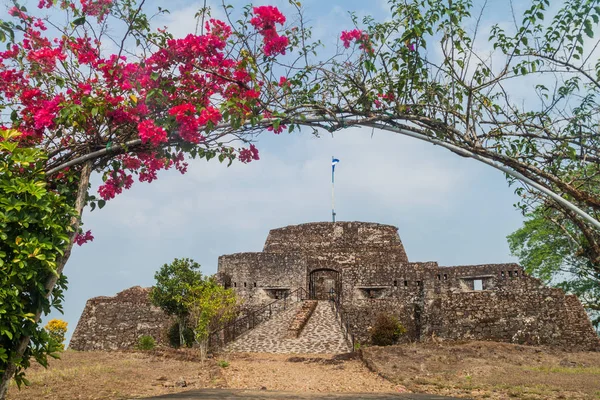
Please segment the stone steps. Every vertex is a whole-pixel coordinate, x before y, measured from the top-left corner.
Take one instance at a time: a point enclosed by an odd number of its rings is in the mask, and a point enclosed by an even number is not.
[[[351,349],[345,338],[329,302],[330,301],[318,301],[315,308],[298,337],[294,338],[287,338],[288,330],[292,322],[296,318],[303,303],[298,304],[283,312],[279,313],[269,320],[259,325],[227,345],[224,350],[228,352],[249,352],[305,354],[310,353],[333,354],[348,353]]]

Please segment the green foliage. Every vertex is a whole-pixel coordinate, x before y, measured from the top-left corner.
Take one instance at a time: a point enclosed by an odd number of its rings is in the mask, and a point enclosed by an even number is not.
[[[217,365],[222,368],[226,368],[231,365],[230,364],[228,361],[224,360],[219,360],[218,362],[217,360]]]
[[[180,338],[180,326],[178,322],[174,322],[169,328],[167,334],[168,342],[171,347],[176,348],[181,347]],[[194,343],[194,333],[192,328],[186,326],[183,331],[184,343],[186,347],[192,347]]]
[[[190,289],[199,285],[204,281],[200,269],[200,264],[190,259],[186,258],[184,259],[175,259],[172,263],[163,265],[160,270],[155,273],[156,284],[153,288],[150,295],[152,303],[162,309],[169,315],[175,315],[178,319],[178,328],[179,344],[175,347],[179,347],[186,343],[184,336],[185,320],[189,313],[189,304]],[[169,342],[173,345],[174,341],[171,341],[171,332],[169,332]]]
[[[388,314],[382,314],[384,313],[378,315],[371,331],[371,341],[373,345],[382,346],[388,346],[397,343],[401,336],[405,334],[406,330],[403,325],[399,322],[397,318]]]
[[[10,360],[16,361],[18,371],[15,378],[18,385],[27,384],[23,370],[29,366],[31,356],[43,366],[47,366],[47,356],[57,357],[56,353],[61,348],[35,320],[37,310],[47,315],[52,307],[60,310],[67,281],[63,274],[59,278],[58,283],[48,299],[44,284],[51,275],[56,275],[57,261],[63,254],[70,240],[71,220],[76,213],[58,187],[52,190],[46,185],[44,170],[45,154],[39,149],[18,147],[16,141],[20,133],[10,130],[0,130],[0,341],[0,376],[4,372]],[[24,336],[30,336],[31,343],[23,357],[15,357],[16,344]]]
[[[589,241],[569,219],[565,218],[555,209],[539,205],[532,213],[528,214],[523,226],[507,237],[510,250],[512,255],[518,257],[520,262],[528,273],[551,285],[562,288],[567,292],[578,296],[591,317],[596,329],[600,329],[600,276],[593,262]]]
[[[206,351],[206,346],[210,332],[225,323],[231,320],[237,316],[238,308],[238,301],[233,289],[226,289],[215,281],[211,276],[195,287],[190,287],[191,295],[188,300],[187,305],[190,311],[190,318],[194,328],[195,339],[201,346],[202,351]]]
[[[139,337],[137,347],[138,350],[147,351],[152,350],[156,347],[156,343],[153,337],[149,335],[143,335]]]
[[[200,265],[191,259],[186,258],[184,259],[175,259],[171,264],[164,264],[160,270],[155,273],[156,284],[153,288],[150,295],[152,303],[164,310],[167,314],[179,317],[185,317],[189,312],[186,299],[189,297],[190,287],[194,287],[202,282],[202,275],[200,271]]]

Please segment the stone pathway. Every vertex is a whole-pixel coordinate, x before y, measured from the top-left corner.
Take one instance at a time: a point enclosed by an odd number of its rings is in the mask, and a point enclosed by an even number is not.
[[[311,317],[298,338],[285,338],[291,320],[296,316],[297,310],[301,303],[285,311],[274,316],[271,320],[267,321],[241,336],[233,342],[227,345],[224,350],[228,352],[290,353],[303,354],[315,353],[330,354],[346,353],[351,350],[343,335],[329,301],[319,301],[317,306]]]

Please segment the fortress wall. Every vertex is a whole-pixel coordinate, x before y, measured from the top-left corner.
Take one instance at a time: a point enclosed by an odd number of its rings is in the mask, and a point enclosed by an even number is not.
[[[414,305],[414,298],[411,293],[404,293],[393,299],[388,298],[382,299],[366,299],[356,300],[350,303],[345,304],[344,308],[351,332],[355,335],[355,341],[362,343],[368,343],[370,340],[370,330],[379,314],[386,314],[395,316],[406,330],[406,334],[401,338],[401,341],[415,341],[418,334],[418,328],[415,320]]]
[[[149,297],[150,288],[143,288],[136,286],[121,292],[113,297],[96,297],[88,300],[69,344],[69,348],[76,350],[112,350],[132,348],[136,346],[141,335],[151,335],[157,343],[161,343],[163,332],[171,325],[172,321],[160,308],[151,305]]]
[[[384,252],[379,259],[374,258],[372,254],[360,255],[355,265],[346,269],[342,277],[344,288],[344,304],[372,295],[378,298],[397,298],[416,297],[421,290],[433,290],[435,282],[433,278],[437,269],[437,264],[433,262],[419,263],[396,263],[392,260],[386,260]]]
[[[219,257],[218,278],[221,283],[233,287],[237,295],[245,299],[247,306],[254,307],[274,300],[272,288],[286,288],[292,291],[300,287],[306,287],[306,257],[299,254],[253,253],[238,253]]]
[[[402,253],[403,263],[408,261],[396,227],[372,223],[354,222],[338,222],[336,223],[312,223],[290,226],[271,230],[267,238],[263,251],[271,253],[298,252],[310,253],[337,250],[342,250],[358,252],[384,248],[389,251]]]
[[[503,263],[501,264],[493,264],[441,267],[439,269],[434,277],[438,282],[440,290],[463,291],[468,288],[473,289],[473,280],[478,279],[483,280],[484,289],[491,289],[505,287],[511,287],[515,282],[518,286],[519,279],[526,276],[522,267],[514,263]]]
[[[433,334],[446,338],[460,340],[489,340],[536,345],[548,345],[570,350],[600,350],[600,340],[592,327],[591,323],[580,302],[573,296],[568,296],[560,289],[545,287],[536,279],[525,276],[514,280],[494,290],[456,292],[446,291],[426,302],[426,312],[430,317],[425,335]]]

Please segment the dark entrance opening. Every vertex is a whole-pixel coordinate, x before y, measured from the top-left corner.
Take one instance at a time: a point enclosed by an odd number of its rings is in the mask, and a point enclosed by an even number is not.
[[[309,278],[309,291],[311,299],[320,300],[329,300],[332,292],[339,293],[341,292],[341,286],[339,276],[339,272],[331,269],[320,269],[311,272]]]

